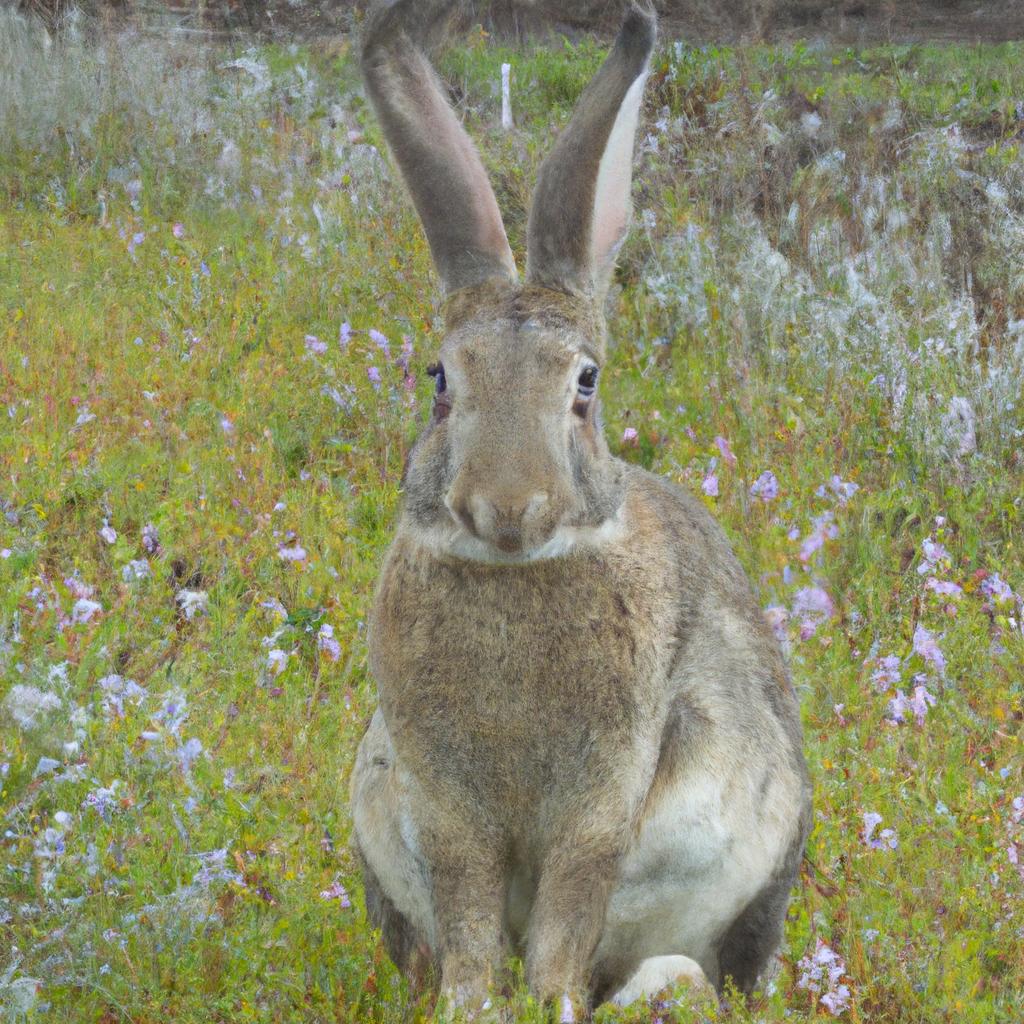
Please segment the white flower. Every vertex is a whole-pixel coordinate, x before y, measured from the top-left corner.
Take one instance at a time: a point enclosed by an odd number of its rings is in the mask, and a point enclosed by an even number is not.
[[[187,620],[192,620],[196,615],[205,614],[208,609],[208,594],[204,591],[198,591],[183,589],[177,593],[176,600]]]
[[[50,712],[60,708],[62,703],[60,698],[54,694],[44,692],[34,686],[15,684],[5,698],[4,704],[13,719],[22,729],[32,729],[38,724],[38,720],[44,717]]]

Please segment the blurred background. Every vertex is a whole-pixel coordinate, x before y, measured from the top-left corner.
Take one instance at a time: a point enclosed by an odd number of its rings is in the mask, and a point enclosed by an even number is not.
[[[665,28],[691,42],[748,42],[815,37],[850,43],[887,42],[914,42],[930,39],[991,42],[1020,38],[1024,33],[1024,0],[756,0],[655,0]],[[267,37],[303,41],[313,37],[348,32],[368,5],[364,0],[73,0],[16,0],[15,6],[40,17],[52,30],[76,10],[103,21],[163,29],[170,24],[206,37],[255,32]],[[480,0],[467,6],[467,16],[502,37],[544,34],[552,32],[609,34],[619,22],[623,0]]]

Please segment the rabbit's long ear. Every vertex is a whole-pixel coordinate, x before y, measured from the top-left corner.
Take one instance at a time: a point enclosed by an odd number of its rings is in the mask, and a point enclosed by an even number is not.
[[[361,63],[368,94],[419,215],[446,292],[495,278],[515,280],[516,268],[492,188],[475,147],[448,104],[439,81],[422,50],[427,35],[437,35],[455,4],[452,0],[431,3],[420,0],[393,0],[378,7],[369,17],[363,33]]]
[[[630,193],[634,142],[649,59],[655,42],[655,17],[653,11],[632,3],[611,52],[581,97],[571,119],[541,167],[529,217],[527,277],[533,284],[604,299],[617,252],[625,236],[631,215]]]

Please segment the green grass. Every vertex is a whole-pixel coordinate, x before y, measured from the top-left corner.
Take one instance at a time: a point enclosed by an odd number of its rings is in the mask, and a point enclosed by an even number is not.
[[[83,76],[0,97],[0,386],[5,414],[0,424],[0,696],[0,997],[11,1019],[115,1022],[429,1020],[431,1004],[413,1005],[364,918],[346,805],[347,771],[375,699],[365,660],[365,615],[398,503],[403,458],[426,414],[431,383],[423,371],[438,346],[435,284],[421,230],[370,143],[380,145],[349,55],[259,50],[270,84],[165,44],[131,62],[115,47],[96,86],[85,44],[66,58]],[[808,47],[676,51],[667,43],[655,61],[637,177],[637,228],[624,254],[610,315],[615,342],[604,387],[607,433],[621,454],[700,491],[710,472],[719,480],[712,507],[784,630],[803,713],[817,815],[773,993],[713,1019],[775,1021],[828,1017],[796,966],[823,940],[844,959],[850,1021],[1019,1021],[1024,974],[1023,878],[1007,850],[1024,848],[1012,801],[1024,794],[1021,600],[992,597],[992,575],[1024,592],[1021,431],[1024,173],[1013,103],[1024,91],[1022,46],[815,50]],[[602,54],[589,46],[509,52],[476,38],[444,59],[519,245],[536,164]],[[899,656],[905,694],[918,674],[936,699],[921,725],[888,721],[895,688],[872,680],[881,656]],[[502,60],[513,62],[514,133],[499,132],[494,86]],[[798,593],[822,588],[836,610],[802,637]],[[861,836],[868,811],[897,832],[898,848],[872,849]],[[918,625],[939,639],[945,674],[913,648]],[[685,1005],[630,1010],[621,1020],[691,1019]],[[948,423],[954,396],[970,404],[972,443]],[[60,702],[27,723],[22,685]],[[764,503],[749,488],[766,469],[778,477],[779,497]],[[514,1019],[544,1018],[519,987],[509,998]],[[930,573],[918,573],[927,537],[949,551]],[[960,598],[942,598],[924,585],[929,576],[963,585]],[[113,674],[145,689],[113,707]],[[801,562],[800,550],[822,514],[823,545]],[[205,592],[206,610],[186,617],[180,592]],[[103,609],[75,622],[84,585]],[[123,568],[145,557],[152,575],[126,583]],[[339,644],[337,658],[316,639],[326,623]],[[339,881],[353,906],[320,896]],[[412,345],[408,379],[399,361],[404,335]],[[142,545],[147,523],[160,535],[156,551]],[[736,465],[723,458],[715,438],[728,438]],[[325,354],[306,350],[307,334],[328,344]],[[841,499],[831,478],[858,488]],[[50,116],[63,130],[33,133]],[[368,331],[388,337],[387,357]]]

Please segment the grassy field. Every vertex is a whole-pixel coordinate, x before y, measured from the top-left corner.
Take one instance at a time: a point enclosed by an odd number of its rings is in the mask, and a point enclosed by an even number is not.
[[[259,48],[244,53],[197,51],[171,39],[69,40],[48,51],[0,12],[0,942],[0,1004],[9,1019],[77,1022],[420,1021],[435,1017],[430,1003],[413,1004],[367,925],[348,839],[347,773],[376,698],[366,667],[364,619],[398,502],[403,457],[428,411],[438,292],[421,232],[380,147],[349,53]],[[614,348],[604,386],[606,430],[616,451],[701,493],[731,537],[788,652],[802,706],[817,816],[775,983],[757,1002],[699,1014],[672,999],[621,1014],[622,1020],[1020,1022],[1024,981],[1024,402],[1024,45],[825,50],[804,47],[695,50],[663,40],[649,88],[636,178],[636,222],[609,306]],[[535,166],[602,54],[589,46],[505,52],[479,34],[449,53],[443,67],[491,170],[514,248],[521,245]],[[501,61],[513,64],[514,131],[500,131],[497,86]],[[508,1002],[513,1019],[544,1019],[520,989]]]

